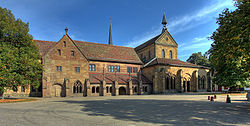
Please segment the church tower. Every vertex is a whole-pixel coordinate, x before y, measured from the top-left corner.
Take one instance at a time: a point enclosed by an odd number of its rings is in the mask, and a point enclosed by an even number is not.
[[[110,17],[110,22],[109,35],[109,45],[113,45],[112,36],[112,28],[111,23],[111,19]]]

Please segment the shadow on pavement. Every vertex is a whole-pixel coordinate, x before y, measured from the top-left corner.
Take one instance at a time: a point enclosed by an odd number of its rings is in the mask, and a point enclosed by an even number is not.
[[[226,103],[212,102],[202,101],[168,100],[162,100],[124,99],[110,99],[106,100],[79,101],[70,100],[60,101],[58,102],[65,102],[73,104],[78,104],[83,107],[82,111],[87,112],[89,116],[110,116],[114,118],[119,120],[141,122],[145,122],[158,124],[186,125],[215,125],[246,124],[250,125],[250,115],[249,104],[235,103],[228,104]]]

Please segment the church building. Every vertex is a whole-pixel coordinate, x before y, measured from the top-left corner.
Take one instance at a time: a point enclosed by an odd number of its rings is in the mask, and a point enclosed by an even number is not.
[[[165,13],[162,20],[163,28],[161,33],[153,38],[134,48],[113,45],[111,25],[110,23],[109,40],[108,44],[104,44],[82,41],[72,40],[68,34],[68,28],[65,29],[65,34],[58,42],[38,40],[32,40],[36,43],[41,55],[41,62],[44,66],[43,76],[41,79],[41,85],[39,89],[35,89],[31,87],[25,87],[21,86],[15,91],[10,89],[6,91],[5,95],[22,96],[62,97],[75,96],[106,96],[129,95],[154,94],[176,92],[186,92],[211,91],[212,88],[209,68],[182,61],[178,59],[178,45],[171,35],[168,31],[166,25],[167,23]]]

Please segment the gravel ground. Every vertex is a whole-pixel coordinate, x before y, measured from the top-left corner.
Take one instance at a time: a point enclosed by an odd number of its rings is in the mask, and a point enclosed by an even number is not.
[[[220,125],[250,125],[250,102],[246,101],[246,96],[242,95],[235,96],[231,96],[232,103],[226,103],[226,95],[217,95],[217,99],[213,102],[207,100],[208,95],[173,94],[171,95],[153,95],[117,96],[97,97],[51,98],[42,98],[37,101],[14,103],[8,103],[0,104],[0,126],[75,126],[79,125],[88,126],[97,126],[101,125],[110,126],[155,126],[159,125],[163,126],[174,125],[178,126],[183,125],[191,126],[198,125],[205,126]]]

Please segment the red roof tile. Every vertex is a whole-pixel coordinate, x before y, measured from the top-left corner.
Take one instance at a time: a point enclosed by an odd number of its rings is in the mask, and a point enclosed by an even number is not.
[[[42,56],[46,54],[49,50],[50,49],[57,44],[55,43],[57,42],[49,41],[37,40],[33,40],[36,44],[40,52],[41,57]]]
[[[116,46],[112,45],[95,43],[89,42],[79,41],[73,40],[76,45],[81,51],[88,60],[103,61],[121,62],[128,63],[142,64],[142,63],[134,49],[129,47]],[[36,44],[39,49],[40,53],[42,56],[46,54],[52,47],[56,45],[57,42],[48,41],[38,40],[33,40]]]
[[[119,62],[133,63],[142,64],[142,63],[137,54],[134,50],[133,48],[127,47],[117,46],[105,44],[93,43],[89,42],[79,41],[74,40],[74,41],[78,47],[87,58],[87,59],[92,60],[110,61]]]
[[[118,75],[113,74],[105,73],[105,79],[106,83],[114,83],[114,82],[116,79],[117,78],[119,84],[123,84],[128,83],[129,79],[129,75],[127,74],[116,74]],[[98,84],[102,82],[103,78],[103,74],[101,73],[91,73],[89,74],[90,78],[90,83],[93,83]],[[134,84],[138,84],[139,82],[138,76],[136,75],[131,75],[132,83]],[[142,83],[145,84],[150,84],[153,83],[149,80],[143,75],[142,76]]]
[[[210,69],[207,67],[198,65],[187,62],[182,61],[178,59],[172,59],[160,58],[156,58],[156,59],[152,61],[152,62],[145,66],[146,67],[152,66],[155,65],[168,65],[173,66],[186,67],[201,68]]]

